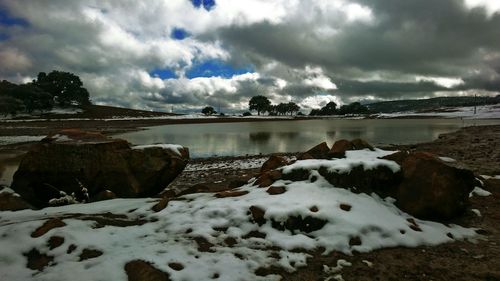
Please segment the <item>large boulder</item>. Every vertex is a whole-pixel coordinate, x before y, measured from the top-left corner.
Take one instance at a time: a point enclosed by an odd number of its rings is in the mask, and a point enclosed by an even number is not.
[[[374,149],[370,144],[365,141],[361,139],[355,139],[351,141],[345,140],[346,139],[342,139],[335,142],[332,147],[327,154],[329,159],[330,158],[345,158],[345,152],[349,150],[358,150],[367,149],[374,150]]]
[[[399,152],[383,158],[395,161],[400,165],[403,173],[403,179],[398,188],[395,196],[396,200],[396,205],[402,210],[422,219],[443,220],[448,220],[464,212],[468,203],[469,195],[473,189],[475,184],[475,177],[471,171],[463,168],[452,166],[444,162],[434,155],[426,152]]]
[[[13,180],[11,187],[29,203],[36,207],[47,207],[49,203],[62,204],[72,200],[79,201],[93,201],[93,197],[108,191],[118,197],[137,197],[152,196],[160,192],[182,172],[189,158],[189,149],[180,146],[164,145],[133,147],[125,140],[112,139],[97,133],[89,133],[78,130],[65,130],[54,135],[50,135],[32,148],[22,160]]]
[[[297,159],[299,160],[314,159],[327,159],[328,157],[328,153],[330,150],[326,142],[324,142],[319,144],[305,152],[299,155],[298,155]]]

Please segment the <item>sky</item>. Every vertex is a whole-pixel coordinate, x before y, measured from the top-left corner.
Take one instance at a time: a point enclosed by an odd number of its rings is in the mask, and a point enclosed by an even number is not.
[[[31,81],[41,71],[61,70],[71,72],[80,76],[94,103],[150,110],[182,112],[198,112],[205,106],[212,106],[226,112],[242,112],[248,110],[248,101],[254,95],[264,95],[274,103],[295,102],[306,112],[313,108],[320,108],[332,100],[340,105],[356,101],[367,102],[398,99],[415,99],[439,96],[480,95],[500,95],[500,0],[242,0],[96,0],[92,1],[42,0],[0,0],[0,78],[18,83]]]

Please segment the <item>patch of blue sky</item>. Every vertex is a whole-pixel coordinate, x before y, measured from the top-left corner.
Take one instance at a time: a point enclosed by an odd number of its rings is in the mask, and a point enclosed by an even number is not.
[[[21,26],[25,27],[29,26],[29,22],[27,20],[20,18],[12,16],[7,10],[1,6],[0,7],[0,25],[7,26]]]
[[[186,73],[186,77],[190,78],[190,79],[198,77],[217,77],[230,78],[237,75],[254,72],[254,68],[250,65],[242,67],[234,67],[231,65],[220,60],[208,60],[199,63],[195,63]]]
[[[190,36],[190,34],[185,30],[181,28],[175,28],[172,30],[171,37],[174,39],[178,40],[182,40]]]
[[[216,5],[215,0],[191,0],[192,3],[195,7],[200,8],[202,7],[208,11],[209,11]]]
[[[151,76],[155,77],[160,78],[163,80],[168,79],[177,78],[177,76],[173,70],[169,69],[155,69],[149,73]]]

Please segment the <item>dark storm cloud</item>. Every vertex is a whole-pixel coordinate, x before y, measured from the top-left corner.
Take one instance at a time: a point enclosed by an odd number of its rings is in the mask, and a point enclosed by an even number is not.
[[[494,61],[480,58],[481,55],[500,51],[500,14],[496,13],[489,17],[483,8],[469,9],[462,1],[450,0],[437,1],[431,0],[411,0],[407,1],[393,0],[364,0],[358,2],[372,9],[374,20],[369,22],[353,22],[342,28],[333,36],[321,37],[315,35],[316,25],[298,20],[292,23],[274,24],[264,22],[245,27],[231,26],[220,31],[217,35],[241,53],[241,50],[275,60],[292,67],[299,68],[308,65],[320,65],[333,77],[341,78],[331,80],[337,84],[345,83],[343,87],[339,87],[339,92],[348,93],[370,94],[407,93],[411,92],[420,93],[442,90],[447,90],[432,83],[391,83],[381,82],[365,83],[347,80],[352,74],[369,77],[370,73],[389,72],[404,75],[459,77],[468,82],[459,88],[466,89],[478,88],[498,92],[495,82],[483,83],[469,83],[478,78],[467,80],[472,69],[486,70],[491,67],[498,71],[498,59]]]

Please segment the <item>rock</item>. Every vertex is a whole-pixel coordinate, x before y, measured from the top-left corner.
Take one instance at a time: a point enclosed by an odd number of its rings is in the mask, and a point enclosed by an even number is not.
[[[109,190],[104,190],[102,191],[101,191],[94,196],[92,198],[92,202],[96,202],[101,201],[114,199],[117,197],[115,193]]]
[[[33,207],[31,206],[19,196],[15,194],[7,192],[3,192],[1,193],[0,194],[0,211],[14,211],[26,209],[32,209]]]
[[[30,269],[34,270],[43,271],[44,268],[52,263],[54,259],[54,257],[40,252],[36,249],[34,248],[28,252],[23,254],[27,259],[27,267]]]
[[[273,155],[263,164],[260,170],[261,173],[264,173],[269,171],[274,170],[283,166],[287,165],[288,162],[287,161],[284,157],[279,156],[275,156]]]
[[[140,260],[132,260],[134,261],[127,262],[125,266],[125,270],[129,281],[171,281],[169,274],[158,269],[148,262]]]
[[[325,167],[321,167],[318,171],[329,183],[336,187],[345,188],[357,193],[363,193],[370,194],[373,192],[377,193],[380,197],[394,196],[397,192],[398,187],[402,179],[402,175],[401,171],[395,172],[390,168],[382,165],[372,169],[365,170],[362,164],[357,165],[359,166],[354,166],[348,174],[330,170]]]
[[[94,249],[84,249],[80,255],[79,256],[79,261],[82,261],[98,257],[102,255],[103,253],[102,251]]]
[[[66,226],[66,222],[65,224],[61,219],[57,218],[52,218],[54,219],[50,219],[43,223],[43,225],[39,227],[33,232],[31,233],[31,237],[35,238],[43,236],[45,234],[51,230],[55,228],[63,227]]]
[[[328,153],[330,150],[326,142],[323,142],[310,149],[303,154],[307,154],[313,159],[327,159],[328,157]],[[305,160],[303,156],[301,155],[300,155],[296,158],[300,160]]]
[[[273,195],[278,195],[286,192],[286,188],[283,186],[270,186],[266,191],[268,194]]]
[[[345,151],[354,149],[353,145],[350,141],[343,139],[335,142],[332,147],[328,153],[329,158],[345,158]]]
[[[248,191],[224,191],[215,194],[215,197],[219,198],[236,197],[242,196],[249,193]]]
[[[172,263],[168,263],[168,266],[174,270],[176,271],[180,271],[184,269],[184,267],[181,263],[173,262]]]
[[[61,197],[61,191],[73,197],[75,201],[94,201],[107,198],[101,192],[108,190],[117,196],[123,198],[152,196],[160,192],[181,173],[187,163],[189,156],[188,148],[170,149],[157,146],[134,149],[124,140],[108,138],[98,133],[92,133],[75,130],[65,130],[46,138],[25,155],[20,164],[19,168],[15,174],[11,188],[21,195],[21,197],[34,206],[40,208],[48,206],[50,200]]]
[[[311,155],[307,153],[302,153],[297,156],[297,160],[308,160],[313,159],[315,158]]]
[[[310,175],[310,171],[306,169],[293,169],[287,173],[283,173],[282,178],[282,179],[286,180],[297,181],[303,181],[309,179]]]
[[[265,210],[259,207],[255,206],[251,206],[249,209],[250,212],[252,216],[253,222],[259,224],[257,225],[261,226],[266,223],[266,219],[264,218],[265,212]]]
[[[271,185],[276,181],[282,178],[282,172],[278,170],[271,170],[260,175],[255,182],[255,185],[257,185],[260,187],[266,187]]]
[[[441,160],[432,154],[424,152],[404,153],[399,152],[394,155],[390,155],[383,158],[398,161],[402,168],[403,174],[403,180],[399,186],[398,191],[395,197],[397,206],[404,211],[416,217],[423,219],[428,219],[441,221],[450,219],[464,212],[468,203],[469,197],[469,193],[474,189],[475,178],[472,172],[468,170],[451,166]]]
[[[64,243],[65,240],[64,237],[56,236],[51,236],[48,241],[48,245],[50,250],[54,249],[60,246]]]
[[[340,209],[344,211],[349,212],[352,208],[352,206],[348,204],[344,203],[341,203],[339,206]]]
[[[166,208],[170,200],[169,198],[162,198],[159,202],[152,207],[152,211],[157,212],[159,212]]]
[[[360,139],[355,139],[351,141],[350,141],[344,139],[336,141],[328,153],[328,157],[331,158],[345,158],[345,152],[349,150],[358,150],[367,149],[374,150],[373,146],[372,146],[365,141]]]
[[[283,222],[277,221],[273,219],[271,221],[271,226],[276,229],[283,231],[286,229],[291,231],[293,233],[298,232],[309,233],[321,229],[328,221],[310,216],[303,218],[300,216],[289,216],[287,220]]]

